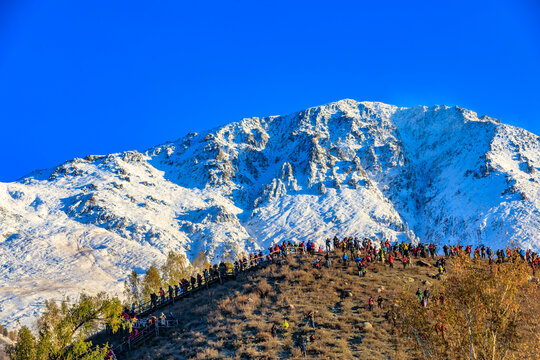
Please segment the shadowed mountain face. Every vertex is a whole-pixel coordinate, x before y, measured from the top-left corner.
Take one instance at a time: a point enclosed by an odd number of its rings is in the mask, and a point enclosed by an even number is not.
[[[134,151],[69,161],[54,169],[37,171],[14,183],[0,183],[0,259],[3,265],[0,281],[0,322],[9,323],[40,310],[38,305],[45,299],[83,291],[120,290],[120,281],[133,269],[145,269],[154,261],[161,262],[169,250],[184,252],[192,259],[202,250],[212,259],[233,257],[240,252],[263,248],[282,240],[315,240],[322,244],[327,237],[348,235],[442,243],[466,243],[505,247],[510,243],[540,249],[540,140],[536,135],[464,109],[444,106],[404,108],[378,103],[344,100],[289,115],[246,119],[199,134],[190,134],[177,141],[154,147],[143,154]]]

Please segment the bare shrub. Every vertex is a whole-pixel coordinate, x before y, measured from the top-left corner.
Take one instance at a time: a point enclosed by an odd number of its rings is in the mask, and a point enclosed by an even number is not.
[[[257,341],[260,342],[264,342],[269,340],[272,336],[269,331],[259,331],[256,336]]]
[[[273,290],[272,286],[269,284],[268,283],[266,279],[263,279],[259,281],[256,286],[256,290],[261,298],[264,298],[268,297]]]
[[[217,349],[210,347],[204,347],[201,352],[197,352],[197,355],[193,358],[196,359],[201,359],[199,360],[208,359],[221,359],[219,352]]]
[[[512,358],[525,359],[531,353],[537,354],[540,349],[540,338],[536,336],[522,336],[526,334],[538,334],[540,324],[528,322],[539,313],[540,289],[528,281],[529,269],[527,264],[517,259],[497,265],[488,266],[484,263],[478,263],[467,257],[459,257],[454,260],[452,273],[440,283],[441,290],[445,295],[445,303],[434,301],[426,308],[419,306],[414,294],[408,293],[404,294],[400,304],[403,316],[400,326],[402,331],[411,338],[427,359],[444,357],[477,359]]]

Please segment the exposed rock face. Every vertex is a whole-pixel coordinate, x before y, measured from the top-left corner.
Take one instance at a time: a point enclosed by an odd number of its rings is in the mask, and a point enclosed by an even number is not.
[[[179,140],[155,147],[143,153],[133,151],[71,160],[53,169],[37,171],[14,183],[0,184],[0,257],[3,267],[0,289],[1,322],[5,324],[21,317],[24,309],[49,297],[61,297],[62,290],[71,295],[83,290],[122,289],[118,282],[133,269],[140,271],[155,261],[161,262],[170,249],[186,253],[191,260],[202,250],[215,259],[269,246],[277,240],[315,240],[322,245],[326,237],[353,235],[414,241],[483,244],[499,247],[512,243],[538,250],[540,246],[540,142],[538,136],[465,109],[444,106],[404,108],[378,103],[344,100],[289,115],[245,119],[200,134],[192,133]]]

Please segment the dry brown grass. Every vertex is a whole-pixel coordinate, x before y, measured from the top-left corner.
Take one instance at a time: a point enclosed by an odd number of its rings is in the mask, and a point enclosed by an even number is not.
[[[237,279],[204,291],[182,301],[169,310],[180,318],[181,328],[150,341],[148,345],[129,354],[127,359],[300,359],[309,358],[332,359],[420,359],[419,355],[406,339],[398,339],[392,325],[384,319],[384,315],[394,301],[404,291],[416,291],[417,286],[424,289],[423,280],[436,281],[430,278],[436,269],[414,267],[403,270],[400,266],[393,269],[378,263],[370,265],[367,277],[359,278],[352,264],[346,269],[338,265],[337,256],[332,259],[333,268],[316,270],[311,267],[312,257],[307,256],[299,258],[291,256],[281,265],[274,264],[260,270],[240,275]],[[367,301],[370,295],[376,300],[380,294],[385,300],[381,309],[368,310]],[[271,333],[272,324],[279,326],[285,319],[290,323],[290,329],[274,337]],[[297,341],[312,334],[316,341],[308,343],[306,357],[302,355]],[[311,311],[315,311],[315,330],[311,326],[307,315]],[[364,322],[372,323],[373,329],[364,330]],[[385,290],[376,292],[381,285]]]

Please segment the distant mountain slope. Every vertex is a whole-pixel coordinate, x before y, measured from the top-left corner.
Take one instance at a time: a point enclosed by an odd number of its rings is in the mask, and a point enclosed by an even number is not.
[[[39,310],[44,299],[76,294],[81,291],[120,290],[122,280],[132,269],[143,270],[155,261],[160,262],[169,250],[184,252],[192,259],[201,251],[206,251],[211,258],[230,257],[247,250],[266,248],[276,241],[313,239],[322,243],[325,238],[337,234],[432,242],[483,243],[497,248],[512,243],[538,250],[540,246],[540,140],[536,135],[464,109],[444,106],[404,108],[378,103],[344,100],[289,115],[245,119],[199,134],[190,134],[176,141],[154,147],[142,154],[135,151],[71,160],[53,169],[37,171],[14,183],[0,183],[0,260],[3,266],[0,281],[0,323],[9,324]]]

